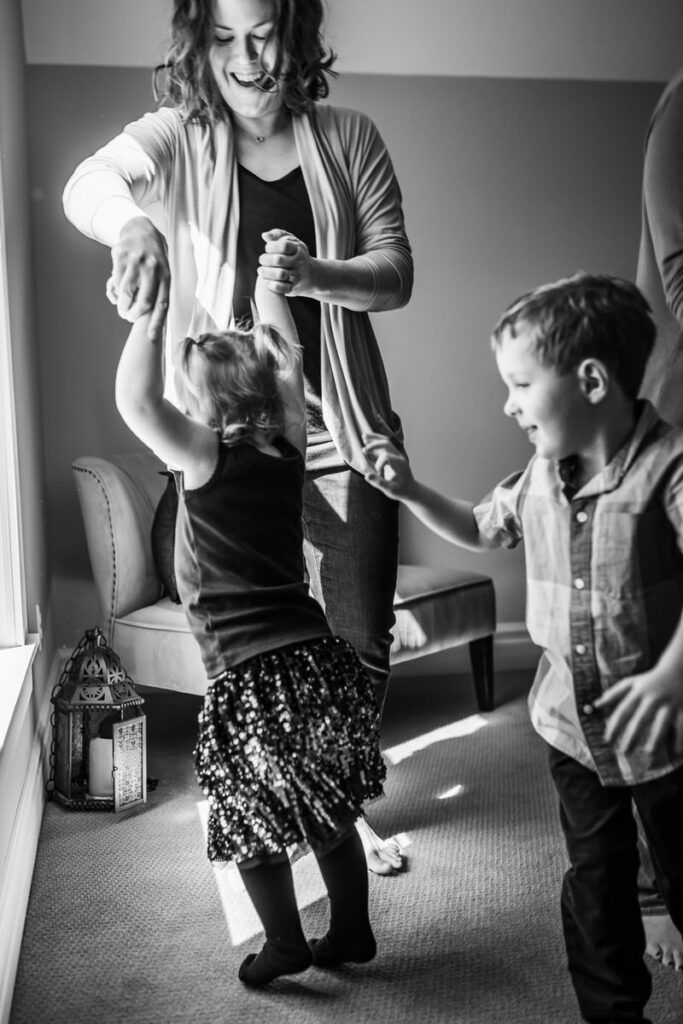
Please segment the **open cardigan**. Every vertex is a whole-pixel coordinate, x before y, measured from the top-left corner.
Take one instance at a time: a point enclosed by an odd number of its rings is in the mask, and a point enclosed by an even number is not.
[[[650,303],[657,328],[657,339],[646,369],[642,394],[653,402],[662,418],[675,425],[683,425],[683,71],[679,71],[665,88],[653,113],[647,133],[643,177],[642,210],[642,226],[636,283]]]
[[[352,311],[340,305],[321,303],[321,378],[323,419],[344,462],[363,473],[368,467],[362,446],[379,434],[402,446],[401,422],[392,409],[385,369],[368,313],[403,306],[410,297],[414,272],[411,251],[405,230],[400,191],[388,152],[372,121],[359,112],[322,105],[293,120],[297,150],[313,212],[317,255],[321,259],[361,259],[371,269],[375,285],[364,312]],[[170,360],[185,336],[213,329],[224,330],[231,321],[239,215],[239,194],[233,134],[229,120],[211,126],[185,121],[177,109],[163,108],[127,125],[121,134],[80,164],[65,187],[64,206],[67,217],[86,235],[111,246],[117,242],[121,228],[132,216],[150,215],[167,239],[172,282],[166,340]],[[167,394],[173,399],[172,374],[167,375]]]

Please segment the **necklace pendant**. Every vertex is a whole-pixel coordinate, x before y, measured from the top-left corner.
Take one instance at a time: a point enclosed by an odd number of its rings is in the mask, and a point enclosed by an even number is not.
[[[258,135],[257,137],[256,135],[256,141],[259,143],[263,143],[266,139],[266,137],[262,135]]]

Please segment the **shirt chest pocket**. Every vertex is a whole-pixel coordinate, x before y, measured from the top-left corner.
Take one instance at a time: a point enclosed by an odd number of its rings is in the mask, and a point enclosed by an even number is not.
[[[596,514],[593,531],[591,560],[593,569],[593,589],[619,599],[631,600],[659,587],[683,573],[683,557],[678,549],[674,528],[660,507],[630,509],[626,507],[616,507],[603,510]]]

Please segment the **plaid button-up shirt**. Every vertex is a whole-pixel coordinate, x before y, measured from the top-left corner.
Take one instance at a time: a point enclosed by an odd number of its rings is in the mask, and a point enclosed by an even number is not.
[[[604,785],[638,784],[658,777],[683,765],[683,752],[662,744],[654,752],[640,749],[625,756],[604,741],[605,714],[592,706],[595,699],[616,681],[651,669],[669,642],[683,613],[683,430],[662,423],[649,403],[641,401],[635,431],[605,469],[574,493],[569,485],[569,459],[560,464],[534,455],[525,470],[502,481],[474,511],[481,534],[502,546],[513,547],[524,537],[527,575],[527,624],[532,641],[544,649],[528,701],[533,727],[547,742],[597,772]]]

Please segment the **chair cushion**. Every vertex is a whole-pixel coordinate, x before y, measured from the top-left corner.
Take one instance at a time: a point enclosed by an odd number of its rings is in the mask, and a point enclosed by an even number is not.
[[[151,605],[143,607],[113,621],[111,645],[119,656],[123,665],[136,684],[163,688],[186,693],[205,694],[207,679],[197,643],[191,634],[182,607],[167,597]]]
[[[401,565],[399,569],[394,607],[396,616],[391,651],[392,665],[433,653],[493,634],[496,628],[495,593],[492,580],[486,576],[456,569]]]
[[[396,615],[390,661],[395,664],[443,650],[493,634],[496,628],[495,595],[490,577],[459,570],[400,565],[394,606]],[[167,597],[153,604],[146,606],[114,620],[111,644],[136,684],[160,687],[200,695],[205,692],[207,681],[198,646],[191,635],[182,607]]]

